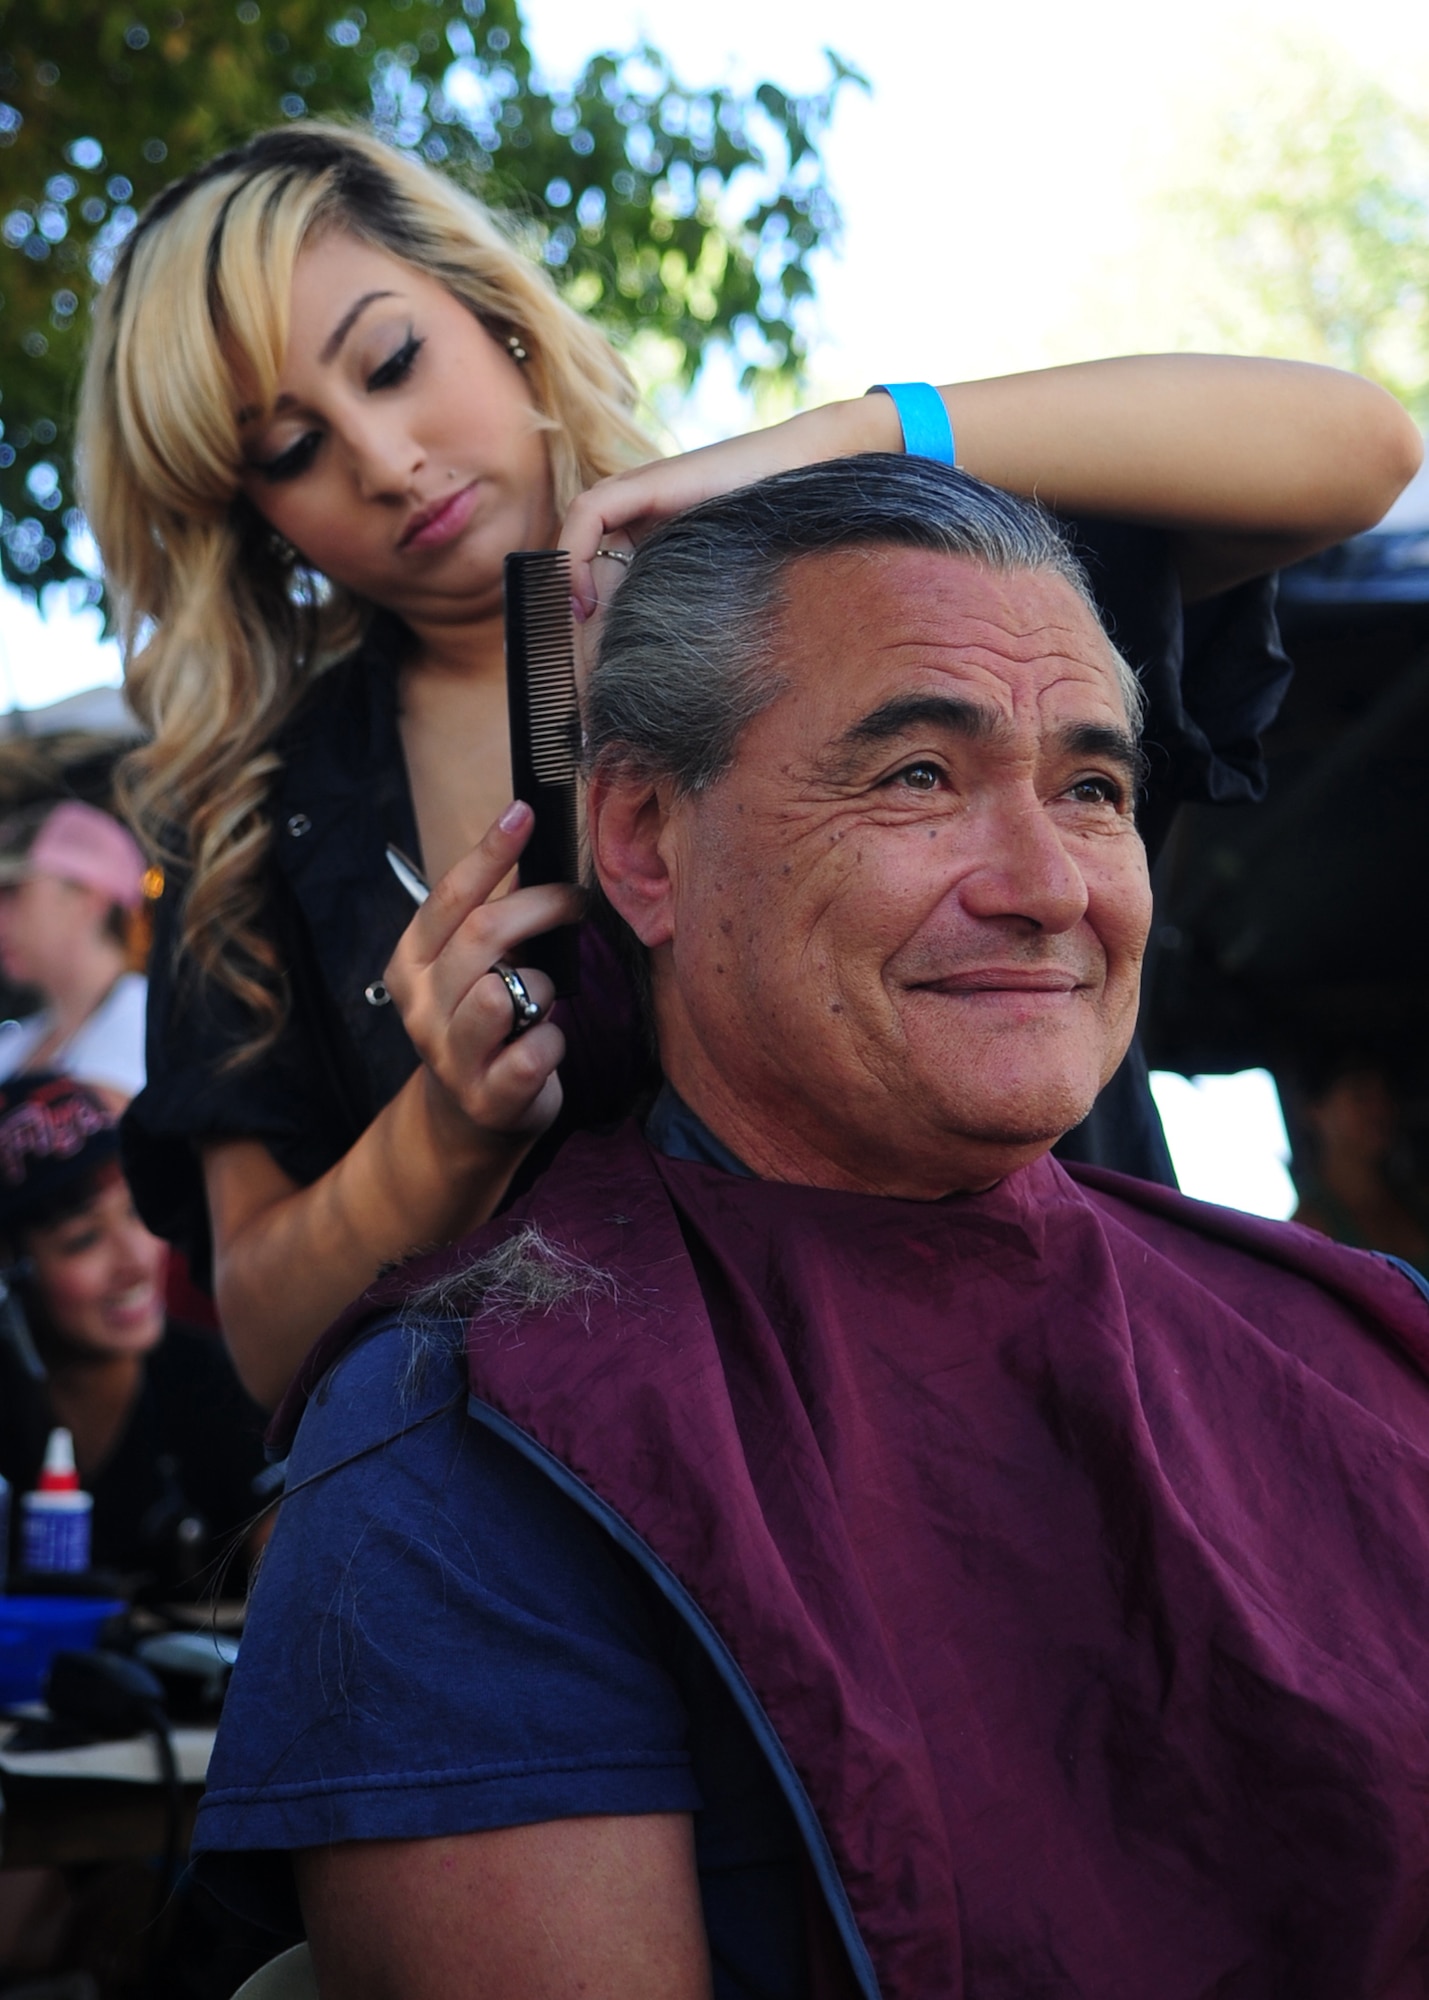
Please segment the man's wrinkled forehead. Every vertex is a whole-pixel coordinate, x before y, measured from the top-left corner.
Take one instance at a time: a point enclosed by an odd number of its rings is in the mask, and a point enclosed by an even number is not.
[[[1034,708],[1044,727],[1061,733],[1084,726],[1116,738],[1129,763],[1138,755],[1116,655],[1096,616],[1070,582],[1051,571],[994,571],[969,558],[913,549],[869,548],[808,557],[790,565],[783,578],[771,636],[771,653],[788,701],[798,705],[812,734],[821,736],[820,761],[840,762],[912,725],[943,723],[965,737],[989,742],[1011,732],[1024,709]]]

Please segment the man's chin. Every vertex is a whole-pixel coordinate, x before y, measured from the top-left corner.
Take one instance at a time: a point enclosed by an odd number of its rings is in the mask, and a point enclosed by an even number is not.
[[[1088,1116],[1105,1082],[1120,1064],[1132,1034],[1129,1023],[1124,1037],[1069,1035],[989,1037],[976,1048],[963,1044],[954,1063],[949,1045],[923,1048],[905,1080],[911,1095],[949,1139],[1009,1151],[1050,1147]]]
[[[949,1189],[975,1190],[991,1186],[1047,1155],[1069,1126],[1035,1131],[1029,1128],[975,1134],[961,1133],[949,1151],[949,1169],[956,1177],[948,1180]]]
[[[997,1178],[1047,1151],[1089,1114],[1097,1092],[1081,1090],[1030,1101],[950,1108],[942,1122],[950,1151],[966,1162],[970,1152],[984,1161],[990,1178]]]

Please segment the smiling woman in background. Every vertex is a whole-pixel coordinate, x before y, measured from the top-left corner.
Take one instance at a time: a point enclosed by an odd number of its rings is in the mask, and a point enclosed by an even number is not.
[[[168,1321],[162,1292],[167,1250],[140,1222],[119,1163],[117,1123],[96,1092],[71,1079],[39,1074],[0,1085],[0,1260],[23,1309],[45,1376],[35,1381],[13,1345],[0,1346],[0,1470],[17,1494],[34,1489],[50,1428],[61,1425],[72,1434],[82,1487],[94,1495],[92,1563],[121,1573],[158,1600],[212,1590],[221,1580],[216,1566],[236,1555],[230,1590],[241,1591],[245,1567],[242,1539],[261,1505],[253,1483],[264,1472],[261,1414],[241,1392],[219,1341]]]
[[[628,1109],[644,1061],[634,1002],[599,938],[587,932],[581,1000],[549,1011],[550,985],[519,967],[521,942],[576,913],[574,893],[552,887],[501,894],[531,827],[530,809],[510,800],[501,616],[501,561],[514,548],[568,547],[579,615],[620,572],[601,552],[695,502],[790,466],[900,446],[900,418],[887,395],[838,402],[729,443],[660,462],[634,421],[634,390],[621,360],[514,248],[479,204],[421,164],[358,132],[301,124],[259,137],[159,196],[128,239],[99,306],[81,423],[81,477],[126,645],[130,699],[154,738],[133,767],[132,802],[171,862],[152,969],[149,1086],[131,1113],[131,1169],[145,1216],[205,1264],[211,1220],[217,1302],[237,1362],[255,1395],[276,1400],[324,1324],[386,1264],[486,1218],[554,1132]],[[1079,517],[1123,523],[1093,562],[1093,579],[1123,625],[1149,634],[1138,661],[1190,746],[1176,781],[1195,789],[1220,740],[1182,710],[1190,664],[1180,602],[1211,597],[1376,520],[1418,463],[1418,437],[1391,398],[1348,375],[1290,364],[1169,357],[1120,359],[942,390],[967,470]],[[1206,631],[1262,710],[1282,666],[1264,596],[1213,615]],[[539,1026],[513,1040],[513,1000],[492,966],[512,959],[544,1012]],[[384,861],[389,842],[417,859],[436,891],[417,915]],[[1225,672],[1215,684],[1223,738],[1255,738],[1241,707],[1228,725]]]

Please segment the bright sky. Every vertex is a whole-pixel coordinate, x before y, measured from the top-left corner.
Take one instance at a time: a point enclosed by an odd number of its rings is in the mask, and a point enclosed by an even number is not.
[[[846,220],[844,249],[820,270],[815,385],[826,394],[857,392],[876,379],[956,380],[1111,352],[1182,345],[1216,276],[1166,201],[1166,190],[1194,179],[1208,132],[1225,108],[1253,109],[1273,95],[1288,43],[1309,38],[1429,107],[1429,11],[1388,0],[1199,0],[1195,8],[1147,6],[1146,0],[1033,0],[1001,7],[921,5],[912,0],[822,0],[817,10],[793,0],[727,0],[703,8],[669,0],[525,0],[535,54],[552,75],[569,74],[596,45],[625,46],[642,33],[668,52],[687,83],[771,78],[796,91],[818,87],[825,73],[820,49],[831,45],[870,76],[872,96],[846,93],[825,153]],[[0,592],[0,704],[37,705],[119,674],[112,650],[98,648],[93,613],[76,623],[57,605],[45,621],[9,592]],[[740,405],[728,383],[714,380],[686,428],[685,443],[740,423]]]
[[[1398,90],[1429,96],[1429,12],[1382,0],[1199,0],[1194,9],[1147,6],[1144,0],[1031,0],[1002,8],[916,4],[916,0],[822,0],[817,10],[785,0],[722,0],[718,7],[691,8],[684,0],[606,0],[599,11],[600,34],[610,45],[645,30],[689,79],[772,77],[788,87],[809,89],[823,79],[822,48],[830,45],[870,76],[871,96],[847,95],[826,149],[830,173],[848,222],[843,255],[822,272],[820,376],[831,393],[860,390],[874,379],[954,379],[1175,342],[1188,319],[1187,226],[1165,210],[1162,190],[1193,175],[1206,132],[1223,106],[1251,110],[1273,92],[1287,39],[1314,39]],[[568,71],[588,44],[592,14],[585,0],[525,0],[536,54],[553,72]]]
[[[1186,1078],[1172,1072],[1154,1072],[1150,1081],[1182,1191],[1193,1197],[1279,1219],[1289,1218],[1296,1205],[1296,1193],[1288,1171],[1289,1145],[1275,1082],[1266,1070],[1256,1069],[1235,1075]]]

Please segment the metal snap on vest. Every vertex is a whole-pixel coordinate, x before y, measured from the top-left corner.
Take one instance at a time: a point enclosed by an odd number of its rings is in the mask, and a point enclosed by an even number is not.
[[[365,989],[365,997],[369,1005],[375,1008],[390,1004],[391,996],[385,984],[380,980],[369,983]]]
[[[311,830],[311,819],[304,813],[299,812],[291,816],[286,823],[287,832],[293,837],[300,837]]]

